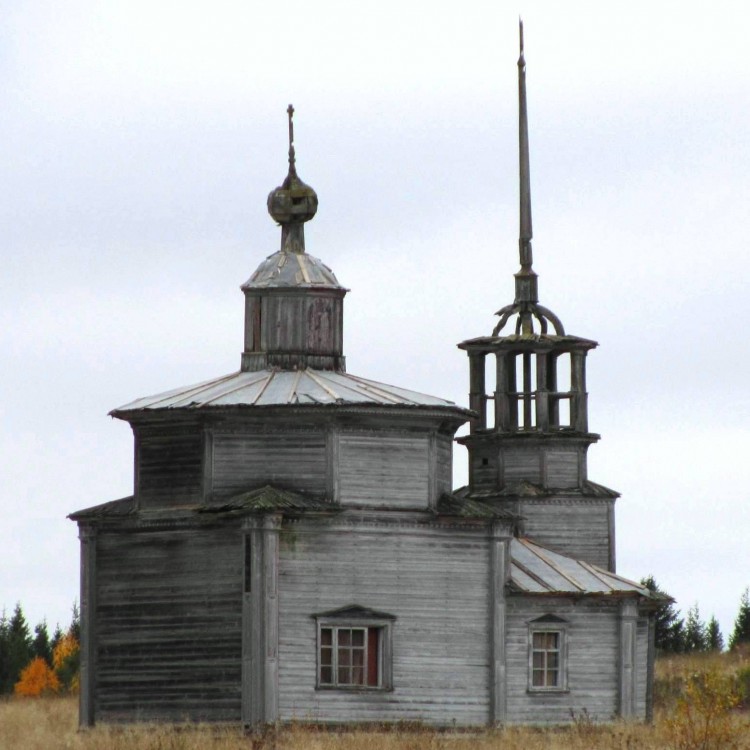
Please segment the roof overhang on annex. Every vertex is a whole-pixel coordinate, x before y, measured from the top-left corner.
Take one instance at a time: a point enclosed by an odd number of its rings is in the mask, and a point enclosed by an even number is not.
[[[669,598],[652,591],[642,584],[583,561],[560,554],[533,542],[527,538],[513,538],[510,544],[510,573],[507,587],[511,593],[539,596],[551,596],[613,598],[637,598],[645,606],[658,606]]]

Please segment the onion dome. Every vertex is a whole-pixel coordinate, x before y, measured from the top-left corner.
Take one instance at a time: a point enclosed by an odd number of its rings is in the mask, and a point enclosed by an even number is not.
[[[305,253],[303,224],[315,216],[318,204],[318,199],[315,191],[301,180],[297,174],[294,143],[293,120],[294,107],[290,104],[287,109],[289,133],[289,171],[283,183],[269,194],[267,204],[269,215],[282,227],[281,252]]]

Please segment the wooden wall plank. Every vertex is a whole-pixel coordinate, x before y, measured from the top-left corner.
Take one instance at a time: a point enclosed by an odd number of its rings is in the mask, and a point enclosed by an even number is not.
[[[279,715],[282,720],[318,720],[330,722],[419,720],[435,724],[485,724],[489,719],[489,545],[487,535],[460,538],[448,531],[430,528],[405,531],[386,528],[346,526],[322,528],[311,523],[300,522],[283,526],[280,538],[279,608]],[[334,609],[355,603],[397,616],[393,626],[393,690],[360,692],[316,690],[316,634],[313,614]]]
[[[339,435],[339,485],[340,501],[342,505],[362,505],[409,508],[426,508],[429,503],[429,437],[425,435],[404,436],[381,434],[360,434],[347,432]]]
[[[329,487],[326,477],[326,432],[248,433],[223,433],[216,431],[214,435],[213,472],[213,496],[220,498],[266,484],[270,484],[324,495]]]
[[[610,509],[612,504],[611,500],[598,501],[589,499],[559,498],[553,496],[549,498],[535,499],[522,498],[519,505],[519,512],[524,518],[523,527],[525,535],[542,545],[574,558],[584,560],[605,569],[610,569],[611,558],[609,526],[613,519]]]
[[[96,720],[179,720],[240,721],[242,586],[243,541],[238,529],[202,529],[146,530],[135,532],[100,532],[97,541],[96,612]]]
[[[508,676],[507,699],[507,721],[511,723],[568,723],[571,719],[571,710],[580,715],[584,708],[595,721],[609,721],[617,715],[619,696],[618,672],[619,638],[619,611],[616,603],[608,605],[600,600],[588,602],[559,598],[533,598],[512,595],[506,599],[507,671]],[[553,614],[567,620],[568,692],[552,693],[529,693],[528,688],[528,622],[545,614]]]
[[[136,489],[137,501],[140,508],[170,507],[200,502],[203,495],[203,436],[201,430],[192,429],[166,428],[155,430],[139,430],[137,445],[137,485]]]

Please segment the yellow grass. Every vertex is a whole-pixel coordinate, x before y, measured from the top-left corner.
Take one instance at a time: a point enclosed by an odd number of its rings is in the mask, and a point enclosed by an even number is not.
[[[570,727],[540,729],[521,727],[471,732],[437,732],[417,726],[386,727],[379,730],[323,731],[301,725],[281,728],[272,736],[254,742],[237,729],[219,729],[206,726],[192,726],[182,729],[161,725],[129,725],[117,727],[99,726],[91,730],[79,731],[77,725],[77,704],[75,698],[16,698],[0,702],[0,750],[248,750],[252,747],[279,750],[491,750],[668,750],[675,747],[668,725],[669,712],[679,690],[680,681],[692,672],[709,669],[725,674],[734,674],[739,668],[750,666],[750,659],[741,655],[677,657],[659,660],[657,664],[657,693],[663,693],[653,726],[622,722],[596,726],[582,719]],[[734,711],[731,717],[733,737],[730,743],[722,746],[728,750],[750,750],[750,719],[746,711]]]

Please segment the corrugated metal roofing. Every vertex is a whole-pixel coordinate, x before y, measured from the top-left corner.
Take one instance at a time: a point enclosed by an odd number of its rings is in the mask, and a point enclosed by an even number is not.
[[[540,546],[527,539],[512,539],[510,551],[511,562],[510,581],[513,589],[526,593],[539,594],[558,593],[584,595],[591,594],[636,594],[646,597],[652,598],[652,593],[642,585],[582,561],[565,556]]]
[[[305,369],[296,371],[263,370],[252,372],[238,372],[193,385],[179,388],[133,401],[112,411],[112,415],[137,410],[246,406],[363,404],[426,407],[451,407],[459,409],[453,402],[417,392],[369,380],[341,372]]]

